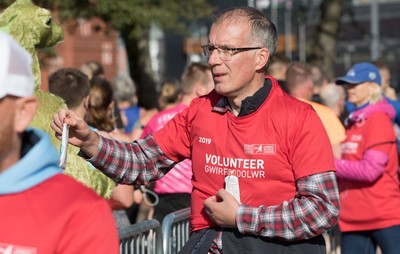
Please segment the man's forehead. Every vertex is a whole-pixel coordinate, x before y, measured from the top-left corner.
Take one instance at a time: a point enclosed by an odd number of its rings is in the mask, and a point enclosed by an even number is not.
[[[224,45],[228,46],[230,45],[234,45],[234,42],[246,41],[250,34],[250,30],[247,23],[243,23],[221,22],[223,23],[213,24],[211,27],[209,35],[209,39],[213,44],[221,46]],[[218,40],[218,43],[216,43],[212,40]]]

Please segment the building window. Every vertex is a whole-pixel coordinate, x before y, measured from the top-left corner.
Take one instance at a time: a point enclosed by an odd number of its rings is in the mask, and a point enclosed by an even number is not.
[[[83,19],[79,19],[78,22],[79,26],[80,34],[82,37],[89,37],[91,34],[92,27],[91,26],[91,22],[87,22],[89,21]]]
[[[104,42],[103,41],[101,49],[102,47],[101,57],[103,65],[111,65],[113,62],[112,58],[113,56],[112,52],[113,48],[113,46],[111,42]]]

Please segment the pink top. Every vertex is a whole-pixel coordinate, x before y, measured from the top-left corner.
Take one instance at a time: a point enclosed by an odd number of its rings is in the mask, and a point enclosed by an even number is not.
[[[192,185],[191,181],[192,175],[192,164],[190,159],[186,159],[179,163],[173,168],[162,178],[155,182],[154,191],[159,194],[187,193],[191,193],[192,189]],[[184,104],[180,104],[175,107],[163,110],[151,118],[145,127],[142,134],[142,138],[147,135],[156,131],[163,127],[164,125],[178,113],[182,111],[188,107]]]

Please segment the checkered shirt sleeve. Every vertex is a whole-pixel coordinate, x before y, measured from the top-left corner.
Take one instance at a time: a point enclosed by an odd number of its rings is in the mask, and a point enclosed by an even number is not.
[[[252,207],[241,204],[237,211],[236,220],[239,231],[244,234],[251,234],[260,236],[277,238],[285,240],[295,240],[308,239],[316,236],[333,227],[337,222],[339,214],[339,194],[336,180],[334,172],[324,172],[300,178],[297,182],[297,191],[294,198],[279,205],[273,206],[266,206]]]
[[[95,167],[100,170],[105,174],[118,183],[124,184],[145,185],[164,176],[176,163],[170,159],[165,155],[157,144],[152,135],[150,134],[145,138],[129,143],[106,138],[99,135],[100,140],[97,154],[88,160]]]

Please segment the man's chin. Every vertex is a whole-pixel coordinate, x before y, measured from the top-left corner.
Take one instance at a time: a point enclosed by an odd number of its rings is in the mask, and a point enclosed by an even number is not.
[[[224,90],[222,84],[215,84],[215,91],[219,94],[225,96],[229,95],[228,94],[225,88]]]

